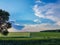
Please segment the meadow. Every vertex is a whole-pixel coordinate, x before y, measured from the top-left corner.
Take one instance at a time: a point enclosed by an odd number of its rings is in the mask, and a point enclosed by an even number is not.
[[[6,36],[5,36],[1,34],[0,35],[0,40],[11,40],[9,39],[14,40],[24,40],[22,39],[26,40],[24,39],[28,40],[33,39],[31,40],[42,39],[57,39],[58,38],[59,40],[60,36],[60,32],[11,32]]]
[[[58,32],[11,32],[6,36],[5,36],[1,34],[0,35],[0,44],[3,45],[60,45],[60,33]]]

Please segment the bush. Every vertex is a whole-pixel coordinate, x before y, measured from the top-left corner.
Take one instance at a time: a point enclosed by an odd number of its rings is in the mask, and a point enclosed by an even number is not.
[[[0,32],[4,35],[8,35],[8,33],[9,33],[7,29],[4,29]]]

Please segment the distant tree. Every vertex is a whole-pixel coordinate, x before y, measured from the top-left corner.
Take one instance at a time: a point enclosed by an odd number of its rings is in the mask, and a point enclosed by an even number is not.
[[[8,12],[1,9],[0,10],[0,31],[3,35],[7,35],[8,34],[8,30],[7,29],[11,28],[11,24],[12,23],[8,22],[10,14]]]

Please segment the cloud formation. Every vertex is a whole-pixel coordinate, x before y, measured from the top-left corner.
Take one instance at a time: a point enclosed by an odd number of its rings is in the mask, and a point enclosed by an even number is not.
[[[33,10],[35,14],[35,16],[40,17],[38,18],[43,18],[52,20],[52,21],[56,22],[55,25],[59,25],[60,27],[60,2],[59,4],[60,1],[59,0],[55,3],[50,3],[46,4],[46,3],[39,0],[35,0],[37,1],[34,3],[36,3],[33,8]]]

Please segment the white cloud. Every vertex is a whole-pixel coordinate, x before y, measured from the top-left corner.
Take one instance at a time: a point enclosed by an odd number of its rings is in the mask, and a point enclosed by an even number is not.
[[[42,3],[42,1],[38,0],[36,0],[35,4],[36,3]]]
[[[37,17],[49,19],[57,23],[56,24],[56,25],[60,25],[60,3],[49,3],[47,4],[43,5],[45,6],[40,6],[40,4],[35,4],[33,8],[34,12]],[[44,3],[43,1],[42,3]],[[40,2],[41,2],[41,1],[40,0]]]
[[[41,22],[39,19],[35,19],[34,22],[38,23],[42,23]]]
[[[44,17],[40,10],[39,11],[38,5],[35,5],[33,9],[35,13],[36,16],[40,17]]]
[[[60,26],[60,21],[56,23],[56,24]]]
[[[9,32],[38,32],[46,30],[59,29],[60,27],[60,26],[54,25],[50,26],[52,25],[47,23],[42,23],[42,24],[30,25],[24,25],[25,27],[23,29],[19,30],[12,28],[8,29]]]

